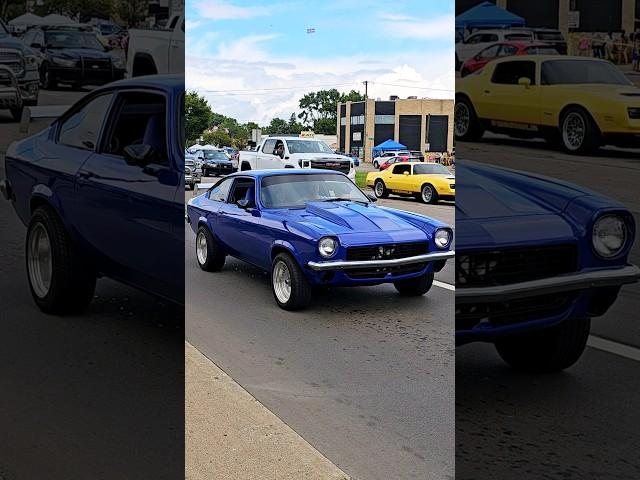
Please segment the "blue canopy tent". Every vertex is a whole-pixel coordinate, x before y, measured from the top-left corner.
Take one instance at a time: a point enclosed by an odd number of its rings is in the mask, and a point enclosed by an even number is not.
[[[504,28],[520,26],[524,26],[525,22],[524,18],[514,14],[492,3],[487,1],[469,9],[456,17],[455,22],[456,29],[471,28],[469,29],[480,28]]]
[[[374,147],[372,151],[373,153],[373,159],[380,154],[385,151],[402,150],[406,150],[406,146],[399,143],[391,139],[389,139],[384,142]]]

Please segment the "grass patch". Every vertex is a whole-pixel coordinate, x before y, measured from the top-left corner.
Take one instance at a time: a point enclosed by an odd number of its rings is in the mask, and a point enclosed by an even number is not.
[[[362,189],[366,189],[367,188],[366,183],[366,177],[368,172],[362,171],[356,171],[356,177],[355,182],[356,180],[356,185]]]

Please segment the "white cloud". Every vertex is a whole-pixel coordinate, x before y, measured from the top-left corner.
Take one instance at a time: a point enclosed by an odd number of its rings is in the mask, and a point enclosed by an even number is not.
[[[438,16],[430,19],[422,18],[418,18],[397,14],[379,14],[381,20],[379,27],[383,34],[399,38],[403,38],[421,40],[428,40],[441,39],[439,40],[453,39],[455,30],[455,17],[451,15]]]
[[[272,9],[262,6],[238,6],[227,0],[203,0],[195,5],[201,17],[213,20],[237,20],[248,19],[271,14]]]

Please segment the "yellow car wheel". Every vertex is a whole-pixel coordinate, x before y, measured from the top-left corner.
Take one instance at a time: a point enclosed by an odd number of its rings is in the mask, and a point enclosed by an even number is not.
[[[454,131],[456,139],[464,141],[476,141],[480,139],[484,133],[484,130],[477,117],[473,105],[469,99],[463,96],[456,99],[454,111]]]
[[[377,198],[386,198],[390,195],[385,185],[383,180],[379,179],[378,178],[375,182],[374,187],[374,193]]]
[[[424,203],[428,204],[437,203],[439,197],[437,192],[434,187],[430,184],[426,184],[421,187],[420,195],[419,193],[419,199]]]
[[[600,135],[597,127],[590,114],[582,108],[578,107],[571,107],[564,112],[560,123],[561,139],[563,147],[568,153],[577,154],[582,154],[590,152],[598,148]]]

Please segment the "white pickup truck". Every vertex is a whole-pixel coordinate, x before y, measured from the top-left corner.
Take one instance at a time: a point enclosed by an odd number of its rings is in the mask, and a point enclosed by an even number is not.
[[[355,171],[353,162],[350,158],[343,155],[335,154],[327,144],[320,140],[309,138],[278,136],[266,137],[255,151],[241,151],[239,155],[239,171],[266,169],[297,168],[311,168],[332,170],[344,173],[353,181],[355,181]]]
[[[127,69],[130,77],[159,74],[183,74],[185,59],[185,21],[183,15],[177,15],[170,18],[166,28],[146,29],[133,29],[129,31],[129,40],[127,54]]]

